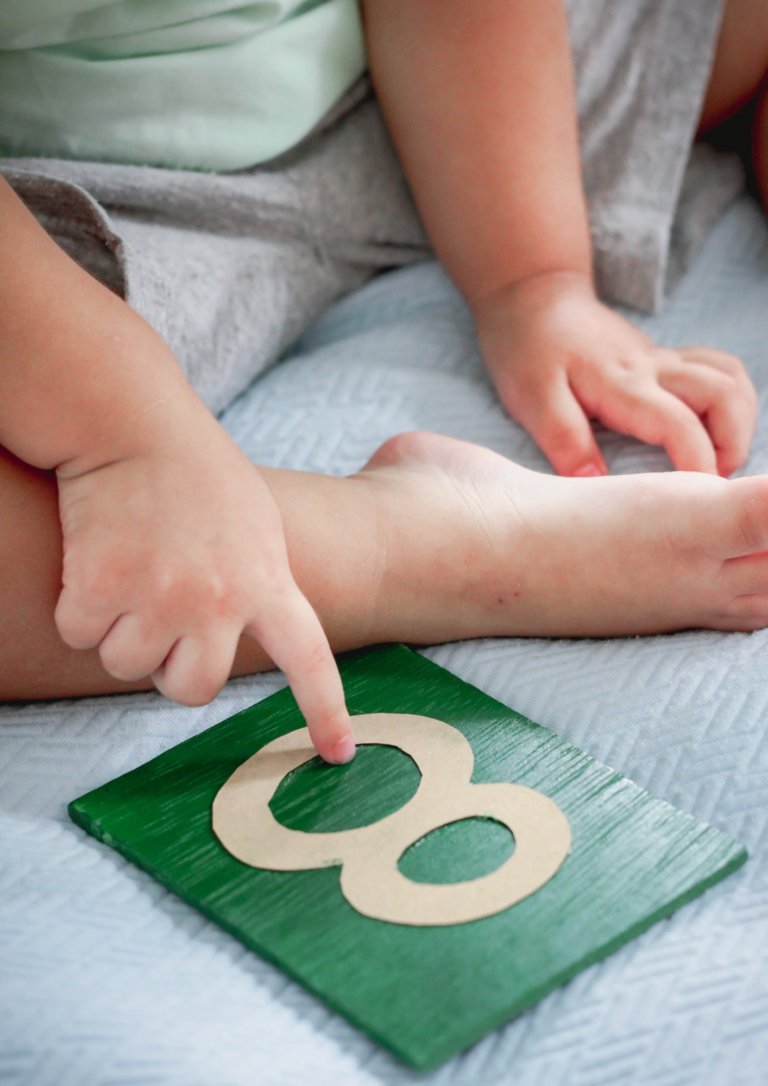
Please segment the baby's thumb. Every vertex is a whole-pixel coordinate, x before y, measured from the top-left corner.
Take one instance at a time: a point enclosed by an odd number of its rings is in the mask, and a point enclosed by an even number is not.
[[[584,477],[607,475],[608,470],[602,455],[595,441],[589,421],[569,386],[565,383],[550,384],[539,397],[531,398],[525,405],[517,405],[516,417],[525,427],[548,458],[559,475]]]

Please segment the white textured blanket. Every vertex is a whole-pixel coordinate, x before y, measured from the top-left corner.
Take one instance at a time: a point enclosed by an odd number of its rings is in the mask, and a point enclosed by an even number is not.
[[[0,1083],[10,1086],[389,1086],[420,1081],[342,1020],[111,851],[78,831],[66,818],[65,803],[277,689],[283,680],[273,675],[230,683],[213,705],[196,711],[177,707],[152,694],[0,708]],[[748,846],[752,857],[745,868],[426,1080],[441,1086],[689,1086],[764,1086],[768,1056],[768,632],[749,635],[692,632],[673,636],[615,641],[498,640],[429,649],[428,656],[616,768],[654,793],[725,830]],[[224,423],[250,456],[263,463],[341,474],[356,469],[383,439],[416,426],[483,443],[534,468],[547,469],[529,439],[505,417],[483,374],[464,307],[436,265],[428,263],[383,276],[339,304],[306,334],[291,358],[267,374],[228,410]],[[760,388],[768,392],[768,229],[754,206],[744,199],[723,218],[664,316],[642,321],[664,343],[704,341],[742,354]],[[607,433],[599,438],[613,471],[662,470],[664,455]],[[768,418],[764,412],[749,471],[768,470]]]

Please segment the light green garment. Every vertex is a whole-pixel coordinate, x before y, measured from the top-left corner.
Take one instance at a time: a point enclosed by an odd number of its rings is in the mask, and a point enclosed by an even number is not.
[[[0,154],[8,156],[47,156],[211,170],[233,170],[265,161],[292,147],[309,132],[366,68],[358,0],[269,0],[248,4],[232,0],[0,0]]]

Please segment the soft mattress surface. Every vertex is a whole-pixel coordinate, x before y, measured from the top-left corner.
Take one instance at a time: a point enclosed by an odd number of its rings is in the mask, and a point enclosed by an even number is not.
[[[442,1086],[617,1086],[764,1086],[768,1059],[768,636],[690,632],[670,636],[609,641],[487,640],[428,649],[429,657],[622,772],[653,793],[713,824],[748,845],[747,867],[426,1079],[409,1072],[336,1015],[114,853],[79,831],[66,817],[67,802],[283,686],[278,674],[234,681],[205,709],[185,709],[150,694],[0,707],[0,1083],[18,1086],[392,1086],[419,1081]],[[478,442],[537,470],[550,470],[528,437],[504,415],[483,373],[465,307],[436,264],[425,264],[381,277],[336,306],[305,335],[290,357],[256,383],[223,417],[228,430],[256,462],[341,475],[354,470],[390,435],[419,427]],[[738,353],[750,367],[764,406],[748,472],[768,471],[768,225],[746,197],[725,215],[663,316],[640,322],[665,345],[700,341]],[[613,472],[666,470],[664,454],[606,432],[599,438]]]

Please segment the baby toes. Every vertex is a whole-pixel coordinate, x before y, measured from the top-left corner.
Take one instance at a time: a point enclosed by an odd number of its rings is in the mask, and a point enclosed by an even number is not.
[[[727,482],[719,481],[717,490],[700,496],[705,499],[700,505],[700,514],[703,520],[701,538],[703,547],[714,557],[724,560],[739,559],[768,550],[768,476],[753,476]]]

